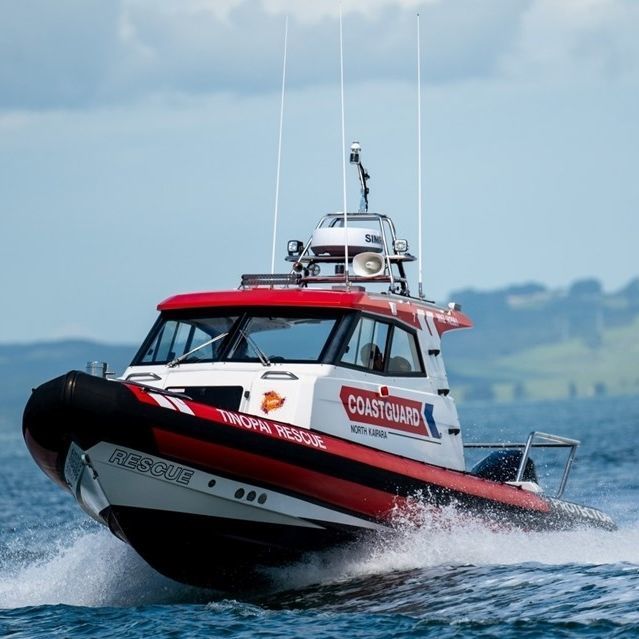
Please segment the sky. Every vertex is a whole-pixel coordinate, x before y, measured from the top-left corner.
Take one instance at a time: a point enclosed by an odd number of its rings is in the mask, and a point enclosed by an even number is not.
[[[322,213],[342,210],[342,155],[339,80],[339,2],[325,0],[0,0],[0,289],[3,295],[0,343],[79,337],[122,343],[140,342],[155,318],[157,303],[174,293],[237,287],[242,273],[270,271],[285,18],[289,20],[276,270],[284,271],[286,239],[306,239]],[[637,244],[639,237],[639,2],[633,0],[342,0],[343,22],[346,141],[359,140],[369,174],[371,209],[390,215],[414,252],[417,247],[417,200],[416,13],[420,13],[422,66],[423,226],[424,291],[429,298],[446,302],[451,291],[469,288],[484,290],[533,281],[558,289],[588,276],[600,279],[607,290],[616,290],[638,275]],[[357,210],[360,193],[355,173],[347,166],[348,209]]]

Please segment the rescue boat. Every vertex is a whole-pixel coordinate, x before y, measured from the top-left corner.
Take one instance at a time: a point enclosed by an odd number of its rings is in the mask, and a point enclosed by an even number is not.
[[[458,305],[439,306],[410,293],[405,267],[415,259],[388,215],[368,212],[368,176],[357,155],[356,162],[362,186],[362,204],[358,213],[331,213],[322,218],[306,242],[291,240],[287,245],[288,271],[282,274],[243,274],[239,289],[176,295],[159,303],[157,320],[127,369],[115,380],[103,363],[90,363],[89,372],[71,371],[36,388],[24,411],[23,434],[34,460],[53,481],[72,493],[84,510],[129,545],[156,570],[181,582],[230,590],[255,581],[263,566],[283,565],[309,552],[392,531],[398,516],[412,511],[417,503],[433,509],[454,505],[462,516],[480,517],[493,525],[518,527],[533,531],[588,526],[615,529],[614,521],[600,510],[562,499],[578,440],[533,431],[524,443],[465,443],[442,357],[442,335],[473,326]],[[566,448],[567,459],[557,490],[551,494],[540,486],[531,453],[540,446]],[[473,469],[466,466],[465,446],[495,449]]]

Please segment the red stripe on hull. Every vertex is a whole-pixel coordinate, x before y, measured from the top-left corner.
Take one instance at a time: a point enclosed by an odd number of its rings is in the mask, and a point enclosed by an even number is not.
[[[318,449],[354,462],[358,462],[428,484],[503,504],[541,512],[550,512],[550,506],[547,501],[537,495],[521,489],[484,479],[462,472],[419,462],[328,435],[315,430],[311,431],[293,426],[241,413],[220,410],[216,408],[187,400],[184,400],[196,417],[213,422],[217,425],[252,432],[256,438],[263,437],[282,440],[304,447]],[[157,402],[144,390],[134,385],[128,386],[141,402],[157,406]]]
[[[217,471],[241,477],[248,482],[266,483],[289,492],[300,494],[370,518],[385,521],[389,520],[393,510],[407,505],[407,499],[352,482],[336,478],[287,463],[265,457],[261,455],[199,440],[186,436],[154,428],[153,434],[160,455],[167,455],[187,463],[195,463],[203,467],[211,467],[213,473]]]

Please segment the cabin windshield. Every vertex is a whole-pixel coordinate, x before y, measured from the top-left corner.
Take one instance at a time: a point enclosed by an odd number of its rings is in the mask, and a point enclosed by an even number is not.
[[[251,361],[261,354],[271,361],[318,361],[336,322],[336,318],[316,318],[302,317],[296,318],[277,316],[251,316],[246,319],[237,335],[228,353],[228,359],[234,361]]]
[[[279,309],[272,315],[261,312],[250,312],[215,316],[189,317],[161,317],[153,328],[133,361],[133,365],[165,364],[177,361],[184,363],[226,361],[243,362],[315,362],[320,361],[330,342],[342,313],[302,313],[296,309]]]

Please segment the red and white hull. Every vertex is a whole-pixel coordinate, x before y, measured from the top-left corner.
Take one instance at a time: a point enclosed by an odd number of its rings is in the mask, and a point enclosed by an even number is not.
[[[184,582],[231,589],[255,578],[255,569],[263,565],[277,565],[297,558],[302,553],[340,544],[363,535],[392,529],[394,518],[420,500],[436,507],[453,504],[490,520],[531,529],[564,528],[584,524],[614,529],[613,520],[598,510],[540,496],[512,486],[416,461],[326,434],[241,413],[219,409],[157,390],[71,372],[36,389],[25,411],[23,429],[27,444],[35,460],[52,479],[70,489],[85,510],[133,547],[149,563],[164,574]]]

